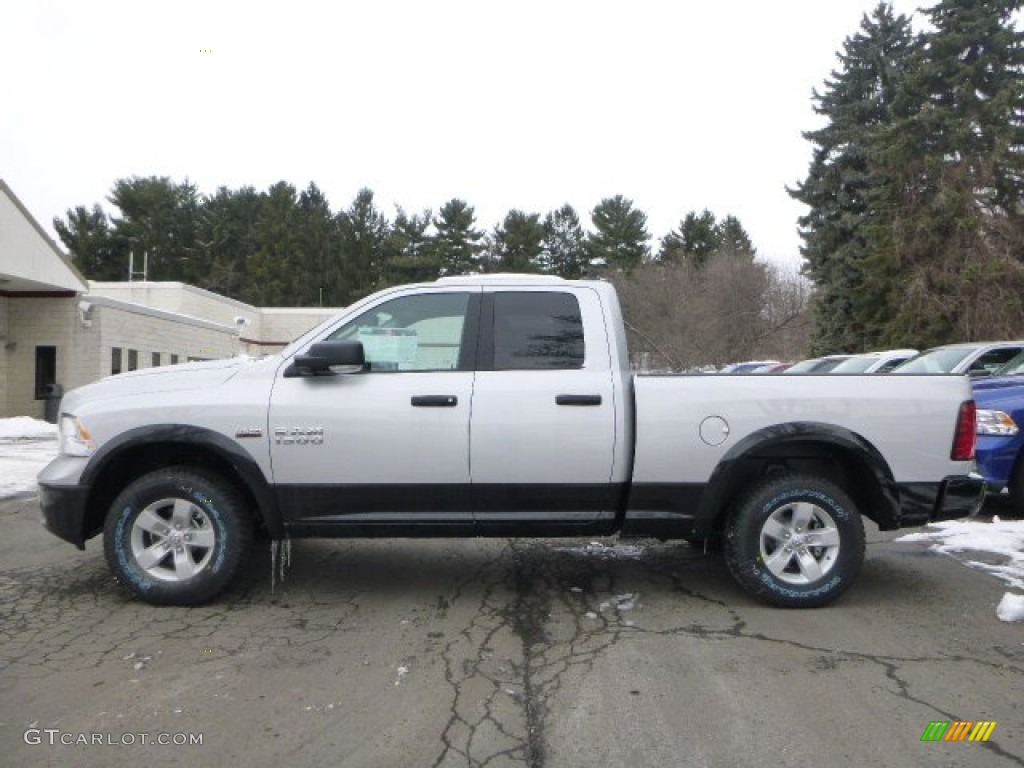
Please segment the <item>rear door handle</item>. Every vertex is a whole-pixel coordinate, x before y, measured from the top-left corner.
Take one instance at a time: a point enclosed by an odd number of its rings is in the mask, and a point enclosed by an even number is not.
[[[422,395],[420,396],[412,396],[411,401],[411,405],[415,407],[456,407],[458,402],[457,397],[449,395]]]
[[[602,395],[582,395],[562,394],[556,396],[556,404],[568,406],[600,406],[602,402]]]

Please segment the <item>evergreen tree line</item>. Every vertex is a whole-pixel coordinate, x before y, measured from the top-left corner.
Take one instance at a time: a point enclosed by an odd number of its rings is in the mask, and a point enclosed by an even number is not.
[[[810,208],[800,222],[806,276],[815,284],[812,353],[855,351],[879,347],[925,347],[958,340],[1024,337],[1024,42],[1014,23],[1022,0],[943,0],[923,11],[930,29],[915,33],[909,19],[882,2],[864,18],[857,33],[847,38],[839,55],[839,65],[813,99],[825,125],[804,135],[815,147],[808,176],[789,193]]]
[[[302,192],[283,180],[261,193],[250,187],[233,190],[221,186],[213,196],[202,196],[191,182],[177,183],[166,177],[133,177],[116,181],[108,198],[114,212],[108,216],[100,205],[75,207],[53,223],[78,268],[91,280],[127,280],[131,262],[137,279],[166,280],[183,281],[259,306],[343,306],[374,290],[391,285],[475,272],[531,272],[577,278],[613,272],[630,273],[644,265],[690,263],[700,268],[721,247],[751,262],[756,251],[738,219],[730,215],[719,221],[708,211],[688,213],[652,253],[646,215],[621,195],[602,200],[591,213],[592,230],[586,232],[575,209],[567,204],[544,215],[512,209],[490,232],[479,228],[473,207],[461,199],[451,199],[437,210],[408,213],[400,208],[391,220],[375,204],[373,191],[362,189],[346,209],[334,213],[324,194],[312,183]]]

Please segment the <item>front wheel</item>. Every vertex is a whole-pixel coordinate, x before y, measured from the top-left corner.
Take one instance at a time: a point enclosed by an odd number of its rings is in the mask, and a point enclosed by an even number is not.
[[[864,560],[865,538],[861,517],[850,497],[833,482],[810,475],[785,474],[762,481],[733,509],[726,523],[725,558],[732,575],[747,592],[768,603],[783,607],[818,607],[831,602],[850,586],[858,574]]]
[[[215,476],[188,468],[179,467],[152,472],[136,479],[126,487],[111,505],[104,527],[104,548],[108,564],[124,585],[145,601],[156,604],[193,605],[210,600],[223,590],[235,575],[252,541],[252,525],[241,497],[234,487]]]

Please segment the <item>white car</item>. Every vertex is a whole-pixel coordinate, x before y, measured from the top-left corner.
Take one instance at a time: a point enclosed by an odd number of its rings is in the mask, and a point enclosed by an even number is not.
[[[1024,340],[1012,341],[984,342],[969,342],[946,345],[929,349],[895,368],[892,372],[902,374],[914,374],[918,373],[935,374],[951,373],[958,374],[966,373],[973,377],[991,375],[1011,359],[1024,350]]]
[[[918,349],[897,349],[892,350],[872,352],[856,355],[842,362],[829,372],[835,374],[874,373],[886,373],[918,354]]]

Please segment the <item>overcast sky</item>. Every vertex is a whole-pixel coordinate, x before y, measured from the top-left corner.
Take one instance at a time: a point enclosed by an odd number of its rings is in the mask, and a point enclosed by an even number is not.
[[[874,0],[680,0],[582,1],[409,0],[232,2],[35,0],[5,3],[0,31],[0,175],[45,228],[74,205],[104,203],[115,180],[134,175],[164,175],[194,182],[203,193],[249,185],[261,190],[282,179],[302,189],[312,180],[323,190],[335,211],[348,206],[360,187],[373,189],[381,209],[391,218],[396,204],[415,212],[459,196],[475,207],[480,228],[490,229],[513,207],[544,214],[568,201],[589,227],[589,212],[603,198],[623,193],[647,214],[653,246],[692,209],[739,216],[762,257],[796,264],[799,245],[796,220],[803,210],[784,190],[805,176],[812,150],[800,132],[818,126],[810,95],[836,65],[836,54]],[[912,14],[921,3],[896,0],[896,11]]]

